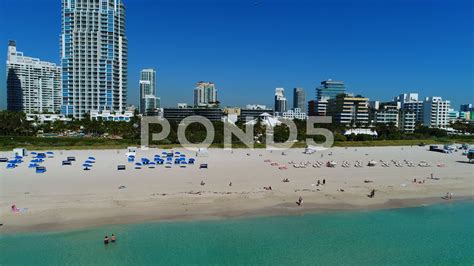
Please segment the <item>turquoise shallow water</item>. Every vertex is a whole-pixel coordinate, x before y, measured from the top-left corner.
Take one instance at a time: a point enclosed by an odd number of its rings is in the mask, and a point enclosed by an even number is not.
[[[320,265],[336,264],[353,265],[474,265],[474,202],[460,202],[433,206],[390,210],[338,212],[334,213],[307,214],[302,216],[270,217],[212,221],[170,222],[113,226],[78,231],[54,233],[42,233],[0,236],[0,265],[124,265],[128,264],[139,265],[213,264]],[[102,245],[102,237],[113,232],[118,235],[118,242],[107,246]]]

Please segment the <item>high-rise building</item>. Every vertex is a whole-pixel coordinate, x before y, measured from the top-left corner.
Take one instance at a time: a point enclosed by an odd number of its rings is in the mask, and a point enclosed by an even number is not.
[[[293,93],[293,109],[299,109],[301,113],[306,113],[306,100],[305,91],[301,88],[294,88]]]
[[[395,100],[393,101],[400,103],[400,106],[402,110],[411,112],[415,113],[415,118],[417,123],[423,123],[424,119],[423,112],[423,101],[419,100],[419,95],[416,93],[404,93],[406,94],[401,94],[393,99]]]
[[[11,111],[21,111],[27,113],[55,113],[59,112],[61,104],[61,68],[53,63],[38,60],[40,59],[25,56],[22,52],[17,51],[16,45],[15,41],[10,41],[8,47],[8,52],[6,64],[7,76],[7,109]]]
[[[156,93],[156,71],[153,69],[145,69],[141,71],[139,84],[140,86],[140,113],[144,115],[158,115],[158,108],[160,108],[160,99]]]
[[[320,86],[316,90],[316,101],[311,103],[314,111],[310,116],[326,116],[328,102],[330,99],[334,99],[341,94],[345,94],[346,90],[345,85],[343,81],[334,81],[329,79],[325,81],[322,81]]]
[[[61,40],[62,86],[63,104],[60,111],[64,114],[79,119],[85,118],[85,114],[93,110],[101,112],[105,110],[115,112],[121,112],[126,110],[127,91],[128,81],[128,48],[125,28],[125,7],[122,0],[62,0],[62,23]]]
[[[202,81],[197,83],[195,88],[194,91],[194,106],[197,107],[215,107],[219,105],[219,103],[217,99],[217,91],[214,83],[208,82],[204,82]]]
[[[344,82],[342,81],[334,81],[330,79],[321,82],[321,86],[320,87],[316,89],[316,94],[317,100],[320,100],[325,99],[327,100],[331,99],[335,99],[337,95],[343,94],[346,92],[346,88]]]
[[[460,106],[460,110],[458,111],[463,112],[470,112],[474,111],[474,108],[472,104],[463,104]]]
[[[282,113],[287,111],[287,100],[284,95],[284,88],[276,88],[275,93],[274,109],[276,113]]]
[[[426,126],[433,128],[445,128],[449,125],[449,121],[450,101],[446,101],[439,97],[426,97],[423,106],[424,107],[423,112],[424,116],[423,123]]]
[[[333,98],[328,101],[327,115],[332,116],[333,122],[346,125],[355,124],[368,124],[369,120],[368,107],[368,103],[369,99],[367,98],[356,96],[356,97],[344,94],[340,94]]]

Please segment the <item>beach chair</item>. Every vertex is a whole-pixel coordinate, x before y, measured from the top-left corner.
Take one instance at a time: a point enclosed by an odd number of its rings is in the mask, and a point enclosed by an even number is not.
[[[65,160],[67,161],[62,161],[62,166],[70,166],[73,164],[71,163],[73,162],[69,161]]]
[[[39,167],[36,167],[36,173],[37,173],[41,174],[46,172],[46,168],[41,166],[37,166]]]
[[[118,171],[122,171],[126,170],[126,166],[124,165],[118,165],[117,168]]]
[[[208,169],[208,164],[201,164],[199,168],[200,169]]]
[[[35,163],[30,163],[28,167],[29,168],[35,168],[39,166],[39,164]]]

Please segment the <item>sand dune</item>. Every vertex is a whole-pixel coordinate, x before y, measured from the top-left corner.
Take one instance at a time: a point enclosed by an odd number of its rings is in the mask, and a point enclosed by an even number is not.
[[[196,219],[291,213],[299,214],[306,211],[342,209],[388,208],[416,205],[438,201],[448,192],[454,192],[455,198],[473,197],[473,181],[474,165],[465,163],[467,159],[459,152],[452,154],[429,152],[426,147],[377,147],[373,148],[336,148],[306,156],[301,149],[286,150],[286,156],[277,151],[255,150],[237,150],[231,151],[211,149],[208,157],[197,157],[196,165],[185,168],[173,166],[170,170],[158,165],[155,169],[134,169],[132,164],[127,162],[126,150],[55,151],[55,158],[47,159],[43,164],[47,169],[47,173],[39,174],[28,168],[29,157],[16,169],[8,170],[0,164],[0,224],[0,233],[29,230],[58,230],[108,224],[150,221],[166,219]],[[137,158],[146,157],[152,159],[154,154],[160,154],[163,150],[151,149],[137,152]],[[96,157],[96,165],[89,171],[83,171],[82,163],[90,156]],[[68,156],[75,156],[77,160],[72,166],[61,166],[61,162]],[[12,204],[28,210],[20,213],[13,213],[9,210]],[[297,207],[295,202],[301,195],[304,200],[304,207]],[[326,161],[338,161],[335,168],[326,167]],[[128,166],[126,171],[116,171],[119,163]],[[378,162],[374,168],[366,165],[371,159]],[[373,188],[377,191],[374,198],[366,197]],[[198,169],[200,163],[207,163],[210,169]],[[299,165],[307,164],[307,168],[295,168],[289,162]],[[312,166],[318,161],[324,162],[320,169]],[[431,167],[417,166],[422,161],[426,161]],[[412,161],[416,167],[409,167],[404,160]],[[190,157],[194,157],[195,153],[181,149]],[[326,180],[326,185],[317,186],[317,181]],[[356,161],[361,161],[363,167],[354,167]],[[399,161],[402,167],[396,167],[392,160]],[[2,152],[0,157],[7,157],[13,154]],[[347,161],[348,168],[341,167],[342,161]],[[411,181],[415,178],[424,184],[415,184]],[[386,161],[389,167],[383,167],[380,160]],[[280,166],[287,166],[288,170],[279,170]],[[437,180],[428,179],[432,173]],[[290,182],[282,182],[287,177]],[[263,188],[271,186],[271,191]]]

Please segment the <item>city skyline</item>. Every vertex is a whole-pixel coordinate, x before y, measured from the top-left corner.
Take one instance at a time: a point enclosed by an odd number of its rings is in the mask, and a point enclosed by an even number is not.
[[[220,88],[219,98],[223,106],[243,106],[248,103],[261,103],[271,106],[273,90],[277,87],[290,88],[299,87],[305,89],[307,101],[315,98],[314,91],[322,80],[332,79],[345,81],[349,92],[360,94],[373,100],[389,100],[400,93],[411,92],[419,93],[422,97],[437,96],[450,100],[455,110],[461,104],[473,102],[472,83],[472,62],[467,55],[471,54],[472,40],[467,33],[472,32],[472,26],[467,21],[472,18],[472,13],[462,11],[470,7],[469,1],[461,1],[447,5],[420,1],[410,4],[397,1],[371,7],[370,11],[384,10],[395,5],[391,19],[397,18],[405,34],[410,37],[411,42],[400,38],[400,32],[395,36],[389,36],[376,27],[368,25],[366,20],[355,21],[354,31],[346,31],[341,27],[354,15],[344,12],[343,22],[325,25],[323,29],[311,28],[313,20],[304,9],[314,10],[317,6],[324,10],[345,9],[343,4],[330,4],[324,1],[312,3],[267,2],[259,6],[243,3],[231,2],[219,5],[207,2],[199,4],[186,2],[199,8],[210,8],[228,15],[232,8],[239,14],[249,14],[250,21],[237,25],[229,21],[224,21],[223,26],[229,26],[236,37],[231,40],[229,35],[219,32],[220,26],[210,23],[211,29],[204,30],[214,41],[222,41],[240,55],[245,54],[250,58],[264,52],[252,60],[236,58],[228,49],[212,45],[208,48],[194,42],[184,43],[180,37],[160,29],[162,23],[175,28],[189,27],[189,32],[186,36],[195,34],[201,26],[210,26],[203,22],[192,25],[178,22],[179,18],[172,18],[162,10],[175,10],[181,5],[164,2],[142,1],[125,1],[127,8],[127,34],[130,40],[130,59],[128,95],[128,103],[138,106],[139,94],[138,83],[140,70],[151,66],[160,72],[160,96],[164,106],[174,106],[179,102],[192,103],[192,89],[197,80],[213,80]],[[1,32],[5,48],[9,39],[17,40],[27,55],[59,64],[57,37],[60,32],[60,0],[38,3],[28,1],[7,1],[1,4],[0,21],[4,26],[11,15],[4,11],[10,8],[16,9],[25,5],[46,9],[50,19],[36,23],[26,23],[38,19],[29,10],[17,15],[25,21],[15,26],[15,31],[3,26]],[[154,21],[150,21],[152,30],[161,36],[172,35],[156,47],[154,38],[142,40],[136,37],[143,32],[141,20],[134,17],[140,12],[152,12],[157,9],[160,16]],[[288,26],[282,24],[273,32],[259,15],[270,17],[285,8],[295,12],[288,15],[288,21],[297,14],[302,15],[301,19]],[[301,52],[287,41],[268,51],[263,50],[274,37],[296,31],[290,35],[300,40]],[[311,35],[318,32],[326,33],[342,42],[331,49],[323,44],[310,49],[306,47],[317,41]],[[5,76],[0,76],[0,108],[6,108],[6,87]],[[348,38],[353,41],[354,34],[370,37],[366,42],[358,41],[345,48],[344,41]],[[420,22],[415,16],[416,10],[428,8],[433,14],[424,16],[425,22]],[[361,48],[363,44],[367,45],[373,32],[380,33],[380,37],[366,49]],[[216,54],[208,59],[208,67],[203,67],[197,60],[209,55],[212,49]],[[260,39],[249,23],[266,33]],[[365,1],[354,8],[357,10],[366,7],[371,1]],[[241,78],[250,78],[244,87],[237,80]],[[448,38],[457,38],[457,43],[446,45]],[[183,56],[171,61],[177,56],[173,52],[184,52]],[[429,47],[428,51],[419,50],[423,44]],[[392,24],[377,15],[383,24]],[[36,45],[39,35],[44,45]],[[0,60],[5,61],[6,53],[1,53]],[[411,11],[403,10],[403,6],[411,6]],[[434,20],[444,17],[443,24]],[[397,41],[387,48],[388,41]],[[290,65],[276,68],[274,64]],[[411,28],[407,27],[410,21],[415,24]],[[246,37],[254,37],[249,44]],[[377,56],[387,60],[378,62]],[[452,95],[452,88],[460,92]],[[447,16],[446,8],[453,11]],[[307,61],[303,60],[305,55],[310,55]],[[329,58],[339,59],[329,63]],[[44,31],[34,30],[40,26]],[[339,34],[329,33],[335,29]],[[303,33],[312,29],[312,34]],[[230,65],[238,67],[236,72]],[[178,45],[171,48],[174,41]],[[320,55],[326,51],[328,56]],[[414,35],[423,33],[419,38]],[[380,67],[383,73],[377,73]],[[245,31],[250,31],[250,36]]]

